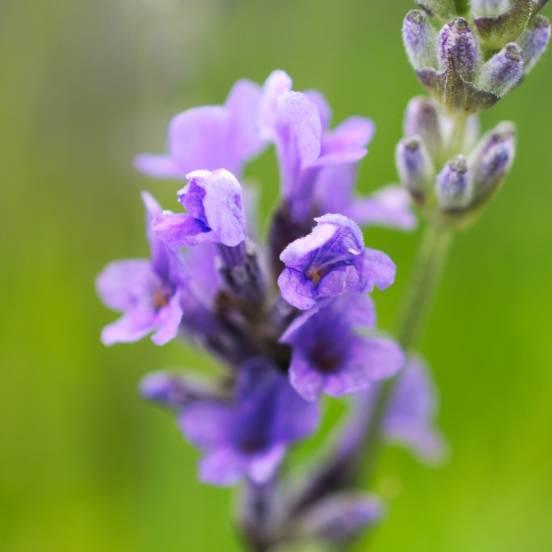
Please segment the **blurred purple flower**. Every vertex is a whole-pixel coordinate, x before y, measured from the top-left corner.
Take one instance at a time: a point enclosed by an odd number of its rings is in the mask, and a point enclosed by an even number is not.
[[[376,322],[373,304],[368,295],[352,293],[335,299],[316,311],[309,311],[294,321],[280,340],[292,347],[292,356],[290,366],[290,380],[293,387],[307,400],[311,401],[316,399],[323,393],[334,396],[339,396],[366,389],[375,382],[391,377],[399,371],[405,357],[399,347],[392,341],[384,338],[363,336],[358,333],[359,325],[369,329]]]
[[[183,313],[181,305],[180,287],[184,281],[184,272],[181,259],[161,242],[151,230],[152,220],[160,214],[161,210],[154,198],[144,192],[143,197],[147,212],[148,234],[151,251],[151,259],[134,259],[111,262],[99,276],[96,283],[98,294],[106,305],[114,310],[123,312],[122,318],[104,328],[102,335],[102,342],[107,345],[122,342],[134,342],[153,332],[152,341],[158,345],[162,345],[176,337]]]
[[[384,515],[385,509],[380,499],[373,495],[344,491],[334,494],[315,503],[305,514],[295,521],[300,536],[315,538],[328,542],[337,544],[345,542],[356,537],[363,531],[377,524]]]
[[[286,376],[265,359],[253,359],[240,367],[235,402],[231,404],[220,401],[197,401],[185,407],[180,417],[180,426],[185,436],[205,453],[200,465],[200,477],[202,481],[217,485],[231,485],[246,477],[259,484],[266,482],[272,477],[284,456],[287,448],[290,443],[306,437],[316,429],[319,421],[319,407],[315,404],[306,402],[292,389]]]
[[[186,406],[193,403],[192,402],[219,399],[222,395],[221,390],[214,385],[210,381],[186,375],[182,375],[165,372],[156,372],[145,375],[140,384],[140,392],[143,398],[165,407],[180,411]]]
[[[420,359],[410,359],[401,373],[387,412],[384,421],[384,432],[387,440],[404,444],[408,447],[421,459],[427,462],[438,462],[446,452],[446,446],[440,433],[433,425],[437,405],[435,389],[428,370]],[[362,399],[362,417],[373,407],[374,390],[369,390]]]
[[[359,227],[350,219],[344,216],[335,214],[329,214],[316,218],[317,225],[310,234],[289,244],[279,256],[285,267],[277,281],[284,299],[296,308],[303,310],[311,309],[324,300],[352,291],[361,292],[370,291],[375,287],[384,289],[393,283],[395,275],[395,265],[388,256],[381,252],[364,247],[364,240]]]
[[[174,117],[169,125],[168,140],[168,153],[163,155],[142,154],[135,159],[135,167],[146,175],[158,178],[182,179],[189,173],[198,169],[213,170],[224,168],[241,177],[244,164],[259,154],[265,146],[265,141],[261,138],[258,126],[258,111],[261,94],[260,86],[248,80],[240,80],[233,87],[224,106],[206,106],[190,109]]]

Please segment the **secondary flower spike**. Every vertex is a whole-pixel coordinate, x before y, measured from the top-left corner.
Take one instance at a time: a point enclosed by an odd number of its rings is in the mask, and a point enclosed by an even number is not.
[[[176,337],[183,313],[181,305],[181,287],[185,281],[183,265],[179,256],[164,245],[151,230],[152,220],[161,213],[161,209],[155,200],[148,194],[143,194],[147,212],[148,234],[150,239],[151,259],[134,259],[111,262],[99,276],[96,283],[98,293],[106,305],[114,310],[123,312],[123,316],[117,321],[105,327],[102,333],[103,344],[110,345],[120,342],[134,342],[153,332],[152,341],[158,345],[162,345]]]
[[[388,256],[381,252],[364,247],[364,242],[361,230],[352,220],[342,215],[328,214],[315,219],[317,224],[310,234],[291,243],[279,256],[285,267],[277,281],[283,297],[288,303],[301,310],[308,310],[318,305],[324,300],[335,297],[347,292],[367,292],[374,288],[385,289],[393,283],[395,275],[395,265]]]
[[[318,405],[304,401],[291,387],[286,376],[278,371],[267,359],[254,359],[240,367],[236,401],[232,404],[219,401],[198,401],[185,408],[180,417],[180,426],[185,436],[206,453],[200,464],[200,476],[203,481],[222,486],[233,484],[246,477],[259,484],[267,482],[274,473],[284,456],[288,445],[311,434],[317,427],[319,420],[319,410]]]
[[[537,14],[547,1],[539,2],[532,0],[499,0],[457,1],[418,0],[418,5],[424,9],[408,12],[403,25],[403,39],[407,55],[420,81],[439,103],[449,111],[459,114],[473,114],[490,108],[516,87],[533,68],[544,52],[550,39],[550,24],[547,18]],[[436,27],[441,27],[436,38]]]

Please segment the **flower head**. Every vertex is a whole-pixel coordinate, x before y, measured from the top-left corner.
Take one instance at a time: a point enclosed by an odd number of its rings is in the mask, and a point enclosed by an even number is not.
[[[304,314],[291,325],[281,340],[292,347],[292,356],[290,366],[290,380],[293,387],[307,400],[315,400],[323,393],[334,396],[344,395],[368,388],[373,383],[392,376],[400,370],[403,359],[403,355],[399,347],[392,341],[382,338],[362,336],[358,332],[359,326],[372,327],[375,321],[374,307],[368,295],[348,294],[334,300],[316,312],[311,311]]]
[[[141,172],[154,177],[182,179],[190,172],[199,168],[210,170],[225,168],[237,175],[241,175],[244,164],[262,151],[266,143],[261,137],[258,125],[258,111],[261,94],[261,88],[256,84],[247,80],[240,80],[233,87],[224,106],[207,106],[190,109],[174,117],[169,126],[168,139],[168,153],[164,155],[143,154],[136,158],[135,165]]]
[[[361,292],[370,291],[375,287],[383,289],[394,283],[395,265],[385,254],[378,251],[365,248],[362,234],[359,227],[350,219],[342,215],[328,214],[316,219],[317,225],[310,234],[293,242],[281,253],[280,258],[285,267],[277,282],[284,299],[297,308],[303,310],[311,309],[324,300],[352,291]]]
[[[151,260],[135,259],[111,262],[100,274],[96,283],[98,293],[107,306],[123,313],[122,318],[104,328],[101,339],[107,346],[119,342],[134,342],[153,332],[152,341],[160,346],[176,336],[182,318],[181,295],[181,287],[185,280],[183,267],[181,259],[161,242],[151,230],[152,221],[162,210],[150,194],[142,194],[147,211],[148,233],[151,251]]]
[[[267,359],[252,359],[240,368],[235,402],[231,404],[220,401],[202,401],[194,402],[184,409],[180,417],[180,427],[187,438],[205,452],[200,465],[200,479],[216,485],[232,485],[245,477],[262,484],[271,478],[284,456],[288,445],[292,442],[307,436],[315,430],[319,420],[319,411],[317,405],[304,401],[291,387],[286,376],[278,371]]]

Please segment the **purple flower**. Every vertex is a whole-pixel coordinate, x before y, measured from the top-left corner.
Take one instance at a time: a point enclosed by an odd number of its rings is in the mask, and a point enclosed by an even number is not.
[[[363,209],[365,200],[357,198],[352,193],[356,178],[358,163],[367,153],[367,146],[375,133],[372,120],[362,117],[350,117],[334,129],[329,129],[331,110],[323,95],[316,91],[298,92],[291,91],[291,79],[283,71],[275,71],[267,80],[264,86],[260,112],[260,126],[264,135],[275,143],[279,160],[283,195],[294,219],[299,222],[326,212],[337,212],[351,217],[363,224],[381,224],[410,228],[413,224],[408,201],[385,205],[379,210],[377,198],[370,199],[369,207]]]
[[[143,197],[148,217],[148,234],[151,251],[151,260],[135,259],[111,262],[102,272],[96,281],[97,291],[105,304],[114,310],[123,312],[123,316],[115,322],[105,327],[102,333],[102,342],[107,345],[122,342],[134,342],[153,332],[152,341],[158,345],[164,344],[176,337],[183,314],[181,303],[181,286],[184,281],[183,265],[180,258],[159,241],[151,230],[151,222],[162,210],[151,195],[144,193]]]
[[[319,410],[317,405],[304,401],[291,387],[286,376],[278,371],[267,359],[253,359],[240,368],[236,400],[231,404],[220,401],[198,401],[184,408],[180,418],[180,426],[185,436],[205,453],[200,465],[200,477],[202,481],[218,485],[231,485],[246,477],[257,483],[264,483],[271,478],[284,456],[287,448],[290,443],[306,437],[316,429],[319,419]]]
[[[161,178],[184,178],[186,174],[199,168],[210,170],[224,168],[240,176],[245,163],[259,154],[265,146],[258,129],[258,114],[261,89],[257,84],[247,80],[240,80],[233,87],[224,106],[207,106],[190,109],[174,117],[169,126],[168,141],[168,153],[164,155],[141,155],[136,158],[135,165],[142,172],[150,176]]]
[[[206,242],[212,242],[233,248],[245,241],[246,224],[242,198],[242,189],[237,179],[228,171],[223,168],[212,172],[204,170],[189,173],[186,177],[189,182],[178,194],[179,201],[186,210],[187,214],[177,214],[166,211],[155,218],[154,225],[154,230],[161,240],[172,248],[178,248],[184,245],[195,245]]]
[[[370,196],[365,198],[357,198],[351,203],[349,199],[349,208],[335,209],[355,220],[358,224],[367,225],[372,225],[388,227],[405,230],[411,230],[415,228],[417,224],[417,220],[411,209],[411,200],[410,195],[407,190],[400,186],[386,186]],[[342,205],[346,205],[347,199],[342,199]],[[336,193],[336,202],[341,200]],[[331,192],[328,192],[328,197],[331,197]]]
[[[359,197],[354,194],[359,162],[367,153],[367,147],[374,133],[374,126],[371,120],[360,117],[351,117],[332,130],[325,130],[322,140],[321,155],[315,166],[310,168],[304,176],[304,185],[307,189],[312,188],[311,203],[317,213],[336,212],[352,218],[357,224],[386,226],[408,230],[415,227],[416,220],[411,210],[411,203],[408,193],[400,187],[387,187],[368,197]]]
[[[280,290],[285,300],[298,309],[305,310],[311,309],[324,300],[352,291],[361,292],[370,291],[375,287],[384,289],[393,283],[395,275],[395,265],[383,252],[365,248],[362,234],[358,226],[350,219],[344,216],[335,214],[328,214],[316,219],[317,225],[310,234],[289,244],[280,255],[280,260],[284,263],[285,268],[278,279]]]
[[[399,371],[403,362],[403,353],[393,341],[377,337],[369,337],[358,334],[358,326],[373,327],[375,320],[374,308],[370,296],[358,294],[348,294],[332,301],[317,311],[310,311],[304,314],[291,325],[280,340],[292,347],[292,357],[289,371],[291,384],[306,400],[313,401],[323,393],[334,396],[339,396],[366,389],[375,382],[392,376]]]
[[[434,386],[427,369],[420,359],[410,359],[400,375],[396,388],[384,420],[384,432],[387,440],[401,443],[407,446],[421,459],[427,462],[438,462],[446,452],[446,446],[440,433],[433,425],[436,408],[436,396]],[[362,410],[364,418],[373,405],[373,390],[369,390],[364,399]]]

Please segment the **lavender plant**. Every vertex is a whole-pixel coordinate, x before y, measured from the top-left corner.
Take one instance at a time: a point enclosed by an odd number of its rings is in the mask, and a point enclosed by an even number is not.
[[[224,367],[218,380],[202,381],[181,374],[155,373],[143,379],[142,396],[173,411],[182,434],[202,452],[198,475],[203,482],[223,486],[242,483],[242,498],[237,516],[245,548],[260,552],[309,541],[344,551],[362,531],[376,524],[385,512],[381,500],[360,490],[359,474],[370,474],[383,441],[401,442],[424,461],[438,461],[445,449],[443,438],[433,425],[436,401],[429,371],[416,353],[417,342],[453,233],[474,223],[499,189],[512,164],[515,151],[515,126],[504,122],[480,138],[478,116],[520,84],[544,52],[550,37],[550,22],[539,13],[546,0],[418,0],[419,9],[406,14],[402,33],[408,57],[430,97],[416,97],[407,105],[403,138],[395,150],[400,186],[387,187],[367,198],[354,194],[355,176],[375,130],[371,120],[353,116],[332,129],[330,107],[319,91],[293,92],[290,76],[275,70],[262,86],[246,80],[236,82],[224,105],[193,108],[178,115],[170,122],[167,154],[138,156],[135,166],[149,176],[187,181],[176,197],[183,210],[165,212],[151,195],[143,193],[150,259],[117,261],[107,266],[97,280],[98,293],[106,305],[123,315],[102,331],[104,344],[136,341],[148,336],[159,346],[179,337],[209,351]],[[378,330],[372,292],[392,286],[396,267],[385,253],[366,247],[360,226],[379,225],[408,231],[416,226],[411,207],[417,207],[426,228],[395,340]],[[266,243],[259,243],[249,212],[253,210],[243,175],[243,166],[270,145],[275,147],[280,171],[281,199],[271,219]],[[347,397],[351,407],[336,436],[306,470],[285,463],[290,447],[318,430],[322,396]]]

